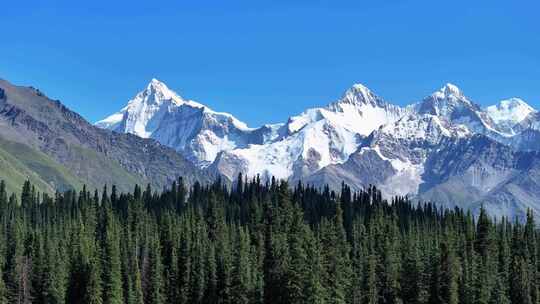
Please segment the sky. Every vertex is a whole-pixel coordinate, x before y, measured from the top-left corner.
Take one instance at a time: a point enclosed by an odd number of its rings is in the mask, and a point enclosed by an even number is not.
[[[520,97],[540,110],[540,1],[460,1],[408,1],[404,0],[368,1],[103,1],[27,1],[21,0],[2,3],[0,17],[0,77],[16,84],[34,86],[94,122],[120,109],[154,77],[164,82],[183,97],[200,102],[217,111],[226,111],[254,127],[266,123],[281,122],[307,108],[324,105],[337,99],[354,83],[362,83],[389,102],[402,105],[417,101],[449,82],[458,85],[465,94],[481,105],[486,106],[510,97]]]

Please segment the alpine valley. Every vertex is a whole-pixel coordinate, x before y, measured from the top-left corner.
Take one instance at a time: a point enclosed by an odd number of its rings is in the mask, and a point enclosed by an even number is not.
[[[252,128],[230,114],[213,110],[202,104],[182,97],[154,78],[143,91],[139,93],[119,111],[96,123],[97,127],[120,133],[127,133],[155,140],[175,150],[208,176],[221,176],[233,182],[241,172],[246,177],[260,176],[265,181],[272,177],[289,180],[291,184],[301,182],[320,187],[327,185],[332,189],[339,189],[343,181],[357,191],[371,185],[377,185],[388,197],[397,195],[436,202],[449,207],[458,206],[477,212],[483,204],[493,216],[525,217],[527,208],[531,208],[537,215],[540,211],[540,114],[520,98],[512,98],[482,109],[454,85],[448,84],[417,102],[403,108],[387,102],[362,84],[355,84],[343,94],[341,98],[323,107],[308,109],[284,122]]]

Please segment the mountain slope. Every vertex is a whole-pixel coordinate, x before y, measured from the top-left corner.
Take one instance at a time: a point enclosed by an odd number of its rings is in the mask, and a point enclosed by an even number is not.
[[[482,204],[486,206],[489,213],[499,217],[503,215],[514,217],[525,218],[527,208],[531,208],[536,214],[540,214],[540,187],[540,175],[538,174],[540,162],[540,154],[536,152],[520,152],[482,135],[476,135],[468,139],[452,140],[442,143],[440,149],[431,155],[426,164],[426,171],[425,178],[430,182],[425,184],[420,193],[420,198],[435,201],[450,207],[455,206],[465,207],[477,211]]]
[[[266,128],[252,129],[245,124],[227,113],[216,112],[201,104],[194,101],[184,99],[161,82],[153,78],[146,88],[135,96],[125,107],[118,112],[96,123],[98,127],[121,133],[131,133],[143,138],[152,138],[180,152],[194,163],[203,167],[212,162],[221,151],[244,147],[251,143],[262,143]]]
[[[500,129],[507,133],[512,135],[516,134],[515,127],[523,121],[530,115],[536,112],[534,109],[522,100],[518,98],[512,98],[510,99],[502,100],[499,104],[487,107],[485,111],[497,126]]]
[[[423,101],[412,106],[411,114],[405,116],[393,123],[387,124],[372,132],[346,162],[327,166],[304,179],[307,183],[318,185],[329,184],[331,188],[339,189],[342,180],[357,190],[365,188],[371,184],[376,185],[389,196],[398,195],[406,195],[423,200],[430,200],[449,207],[458,206],[477,210],[484,203],[492,215],[507,215],[523,218],[528,207],[540,214],[540,196],[536,187],[540,182],[536,173],[536,167],[528,164],[536,164],[540,159],[537,153],[520,152],[500,139],[505,136],[485,113],[453,85],[446,85],[442,89],[427,97]]]
[[[189,181],[199,180],[203,181],[208,180],[199,170],[173,150],[163,146],[153,140],[143,139],[133,135],[115,133],[92,126],[79,115],[69,110],[58,101],[52,101],[37,89],[12,85],[6,81],[0,79],[0,88],[2,92],[0,102],[0,139],[24,145],[31,150],[42,152],[55,162],[62,165],[70,174],[92,187],[100,187],[104,184],[115,184],[122,190],[130,190],[135,183],[148,183],[161,188],[182,174]]]
[[[267,179],[272,176],[283,179],[300,180],[312,173],[331,164],[343,163],[357,148],[365,137],[380,126],[397,120],[407,112],[403,109],[387,103],[364,86],[360,84],[356,84],[344,93],[341,99],[325,107],[309,109],[299,115],[291,117],[277,132],[279,136],[262,144],[253,144],[246,148],[226,151],[219,155],[212,167],[217,171],[232,179],[240,172],[253,176],[258,174]]]

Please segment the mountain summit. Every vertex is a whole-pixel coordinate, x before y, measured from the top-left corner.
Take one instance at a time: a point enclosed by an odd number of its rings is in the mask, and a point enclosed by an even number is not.
[[[339,101],[339,103],[346,103],[355,105],[359,106],[364,105],[380,106],[384,104],[384,101],[374,94],[369,88],[362,84],[358,83],[355,84],[344,93],[342,97]]]
[[[96,123],[96,126],[107,129],[123,133],[129,133],[137,135],[144,138],[149,138],[156,129],[158,123],[169,109],[184,103],[184,100],[173,91],[168,88],[165,84],[154,78],[150,81],[145,90],[140,92],[132,99],[128,102],[126,106],[119,111]]]
[[[490,106],[485,109],[490,118],[502,129],[506,132],[513,134],[516,132],[515,127],[520,123],[526,119],[531,114],[536,112],[533,108],[520,98],[509,98],[511,99],[501,100],[499,104]]]
[[[228,113],[215,112],[203,104],[190,100],[186,100],[170,89],[162,82],[154,78],[150,81],[145,90],[141,91],[118,112],[96,123],[96,126],[118,132],[134,134],[144,138],[152,138],[175,149],[183,154],[195,163],[203,166],[213,161],[219,152],[239,147],[243,147],[257,139],[251,139],[252,129]]]

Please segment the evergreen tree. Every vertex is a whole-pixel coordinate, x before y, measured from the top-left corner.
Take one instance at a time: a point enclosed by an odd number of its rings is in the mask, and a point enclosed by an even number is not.
[[[148,287],[145,303],[152,304],[160,304],[165,303],[163,285],[163,267],[162,263],[159,243],[155,240],[151,245],[150,250],[149,267],[150,271],[149,278],[149,289]]]
[[[530,288],[530,280],[528,272],[528,267],[527,263],[524,258],[517,256],[519,257],[514,257],[511,268],[512,269],[510,277],[510,299],[512,304],[531,304],[532,302]]]
[[[6,206],[8,202],[8,194],[6,189],[6,185],[4,180],[0,180],[0,208],[6,208]]]
[[[250,267],[251,267],[249,257],[249,246],[247,234],[242,228],[238,228],[238,240],[237,238],[238,249],[235,255],[232,272],[231,289],[231,303],[246,304],[250,303],[251,286]]]
[[[457,267],[454,252],[446,242],[442,242],[440,246],[441,248],[438,276],[437,283],[437,292],[440,303],[445,304],[458,304]]]
[[[123,300],[121,273],[120,248],[119,243],[118,229],[113,216],[106,203],[104,203],[106,227],[104,239],[103,264],[103,303],[108,304],[121,304]],[[105,202],[109,201],[105,198]]]

